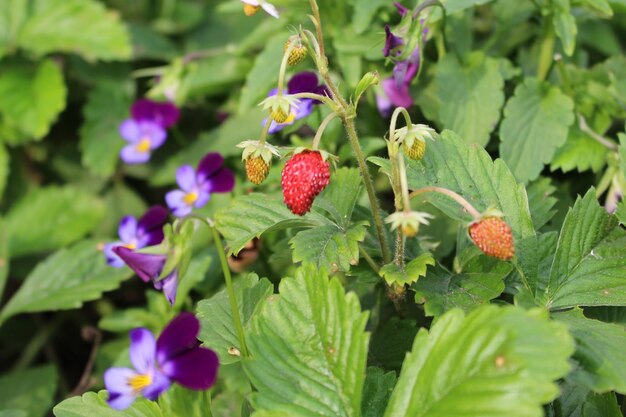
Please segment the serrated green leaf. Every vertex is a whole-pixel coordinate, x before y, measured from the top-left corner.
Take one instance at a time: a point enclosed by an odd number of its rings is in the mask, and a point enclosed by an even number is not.
[[[239,361],[242,357],[229,354],[229,348],[234,347],[240,350],[241,348],[236,332],[232,316],[227,290],[223,289],[209,299],[201,300],[197,305],[196,314],[201,324],[201,328],[198,338],[203,341],[204,345],[216,351],[220,359],[220,363],[225,365]],[[247,327],[251,319],[263,304],[266,299],[273,293],[273,284],[265,278],[261,279],[254,273],[239,277],[234,283],[234,292],[243,325]]]
[[[119,269],[111,267],[106,264],[104,253],[98,249],[99,245],[96,241],[87,240],[78,243],[66,249],[61,249],[36,266],[34,270],[30,273],[22,285],[5,306],[0,315],[0,322],[18,313],[62,310],[78,308],[85,302],[99,298],[103,292],[118,288],[119,284],[131,276],[131,271],[127,268]]]
[[[10,163],[9,154],[5,146],[0,143],[0,201],[1,203],[7,179],[9,175]]]
[[[65,246],[79,239],[85,235],[97,225],[104,215],[104,207],[101,200],[97,199],[92,195],[71,187],[56,187],[52,186],[34,190],[12,206],[5,218],[8,224],[9,244],[9,251],[12,257],[52,250]]]
[[[89,93],[87,97],[87,102],[83,108],[84,121],[80,129],[80,147],[82,154],[82,164],[96,174],[106,177],[112,176],[119,158],[119,152],[125,144],[119,133],[119,125],[129,117],[129,110],[132,103],[133,89],[129,80],[112,80],[98,83]]]
[[[573,53],[575,48],[576,42],[577,28],[576,21],[570,10],[570,0],[554,0],[552,4],[554,9],[552,18],[554,27],[556,34],[560,39],[565,53],[570,57]]]
[[[586,387],[576,383],[568,378],[560,385],[561,395],[547,410],[547,417],[623,417],[616,400],[615,393],[595,394]]]
[[[143,398],[139,398],[128,408],[122,411],[118,411],[110,407],[105,401],[108,396],[107,391],[103,390],[97,393],[93,392],[87,392],[81,396],[77,396],[66,399],[54,407],[53,412],[55,417],[159,417],[165,417],[162,413],[157,403]]]
[[[616,212],[615,213],[616,217],[618,220],[622,225],[626,225],[626,200],[622,200],[617,206]]]
[[[451,129],[457,133],[468,143],[476,143],[484,147],[489,141],[490,134],[497,124],[500,117],[500,112],[504,102],[504,81],[500,72],[500,65],[498,60],[486,57],[482,52],[473,52],[467,58],[465,63],[460,63],[456,56],[449,54],[438,63],[435,77],[438,99],[443,105],[439,109],[439,119],[445,128]]]
[[[61,111],[65,108],[67,92],[62,72],[58,65],[50,59],[46,59],[33,71],[24,67],[12,67],[0,73],[0,114],[8,127],[18,131],[28,139],[40,139],[45,136]],[[24,139],[13,137],[0,138],[10,143],[18,143]]]
[[[396,382],[397,378],[395,372],[391,371],[386,373],[383,369],[375,367],[368,367],[366,373],[363,391],[363,399],[361,409],[361,415],[364,417],[379,417],[383,414]]]
[[[417,417],[444,416],[491,417],[543,417],[542,405],[557,396],[559,390],[553,381],[565,375],[569,369],[567,359],[573,351],[573,342],[564,325],[549,321],[540,310],[525,311],[514,307],[483,306],[466,316],[458,309],[452,310],[440,317],[428,331],[422,328],[415,339],[412,352],[408,354],[385,414],[386,417],[411,415]]]
[[[281,280],[279,289],[280,295],[266,301],[259,314],[254,317],[247,339],[251,357],[244,361],[244,366],[252,384],[257,390],[250,398],[255,410],[269,410],[288,413],[292,416],[360,416],[362,390],[365,377],[368,335],[364,330],[368,314],[361,312],[358,299],[354,293],[345,294],[341,284],[336,278],[329,281],[326,274],[312,267],[299,269],[295,277]]]
[[[0,377],[0,409],[5,410],[12,409],[24,411],[28,417],[43,417],[49,410],[53,403],[57,385],[57,374],[56,369],[51,365],[29,369],[16,373],[6,374]]]
[[[529,205],[534,226],[537,230],[544,226],[553,217],[556,212],[554,207],[557,202],[557,198],[551,196],[557,188],[552,185],[550,178],[545,177],[541,177],[528,185],[527,192]]]
[[[384,278],[389,285],[396,284],[401,285],[414,283],[421,277],[425,275],[428,265],[435,265],[435,261],[433,257],[430,253],[424,253],[409,262],[402,268],[395,263],[390,263],[382,267],[379,272],[380,276]]]
[[[346,228],[350,223],[351,217],[358,198],[359,198],[362,187],[361,175],[359,169],[343,167],[338,169],[332,174],[332,178],[329,184],[319,196],[315,200],[315,206],[323,209],[329,213],[337,225]]]
[[[297,227],[313,227],[329,223],[321,215],[310,213],[304,216],[297,216],[290,212],[283,202],[275,198],[258,193],[254,193],[236,198],[230,206],[218,212],[215,216],[216,226],[228,244],[230,253],[237,254],[251,239],[269,231]]]
[[[504,110],[504,118],[501,124],[499,133],[501,138],[500,155],[518,179],[525,183],[538,177],[544,165],[551,161],[557,148],[566,142],[569,126],[574,123],[573,101],[567,96],[561,92],[559,88],[533,78],[527,78],[524,83],[518,86],[513,97],[509,99]]]
[[[553,318],[568,325],[570,331],[576,342],[577,347],[573,358],[578,366],[570,377],[592,389],[596,392],[606,392],[612,390],[622,394],[626,392],[626,358],[624,354],[624,346],[626,346],[626,327],[614,324],[606,323],[584,317],[581,309],[575,309],[567,312],[553,313]]]
[[[512,269],[511,265],[482,255],[473,258],[463,266],[463,270],[457,273],[453,273],[448,271],[440,265],[430,269],[424,278],[417,281],[412,287],[416,292],[415,297],[416,302],[425,304],[425,313],[430,316],[438,316],[454,308],[459,308],[466,312],[473,310],[495,298],[501,294],[505,288],[504,279]]]
[[[119,19],[119,15],[111,11],[106,10],[102,4],[93,0],[33,0],[31,4],[30,13],[19,33],[18,45],[38,55],[44,55],[51,52],[59,52],[76,53],[89,60],[119,60],[131,58],[131,43],[126,29]]]
[[[568,212],[561,231],[549,278],[545,292],[546,304],[550,309],[558,309],[580,305],[617,305],[626,306],[626,246],[626,231],[618,227],[615,218],[607,213],[596,200],[595,190],[591,189],[583,198],[579,198],[572,209]]]
[[[571,127],[565,144],[557,149],[552,160],[550,168],[553,171],[560,169],[564,172],[568,172],[575,169],[579,172],[590,170],[597,172],[606,164],[608,149],[598,142],[591,138],[576,127]]]

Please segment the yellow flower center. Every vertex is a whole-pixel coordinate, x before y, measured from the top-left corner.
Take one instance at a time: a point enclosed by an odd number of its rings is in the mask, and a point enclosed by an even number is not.
[[[147,374],[139,374],[128,379],[128,384],[133,390],[133,391],[137,393],[141,391],[152,383],[152,377]]]
[[[145,137],[139,141],[136,146],[136,150],[140,152],[147,152],[150,150],[151,144],[149,138]]]
[[[137,249],[135,248],[137,247],[136,243],[128,243],[130,244],[122,245],[125,247],[131,250]]]
[[[191,205],[197,200],[198,196],[198,194],[194,191],[190,191],[192,192],[188,192],[184,197],[183,200],[187,205]]]
[[[258,12],[258,11],[260,8],[260,6],[256,6],[245,3],[243,5],[243,10],[245,15],[247,16],[251,16]]]
[[[289,123],[293,122],[295,120],[296,114],[292,112],[291,112],[288,117],[284,120],[282,124]]]

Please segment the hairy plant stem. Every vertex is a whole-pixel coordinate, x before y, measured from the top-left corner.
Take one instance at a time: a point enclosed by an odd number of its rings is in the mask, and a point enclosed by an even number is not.
[[[288,96],[299,99],[300,98],[307,98],[317,100],[322,102],[326,104],[332,109],[334,110],[336,106],[336,103],[331,99],[327,96],[324,96],[319,94],[307,92],[303,92],[301,93],[291,94]]]
[[[283,92],[284,82],[284,78],[285,76],[288,59],[291,52],[295,46],[295,42],[290,42],[288,47],[284,52],[280,68],[276,95],[281,96]]]
[[[553,56],[555,41],[555,32],[551,20],[551,16],[546,18],[545,25],[545,31],[543,39],[541,43],[539,61],[537,69],[537,78],[541,81],[545,80],[553,63]]]
[[[436,192],[447,196],[453,199],[460,205],[472,216],[474,220],[478,220],[481,216],[481,215],[467,200],[457,193],[451,190],[445,188],[434,186],[428,186],[415,190],[409,194],[409,198],[411,199],[419,195],[430,192]]]

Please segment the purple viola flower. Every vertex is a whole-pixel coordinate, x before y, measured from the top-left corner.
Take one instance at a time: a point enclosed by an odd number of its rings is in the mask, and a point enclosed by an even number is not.
[[[123,246],[117,246],[113,248],[113,252],[145,282],[152,282],[155,289],[163,291],[169,303],[173,306],[176,300],[178,281],[178,268],[176,268],[165,277],[163,279],[159,279],[167,260],[166,254],[153,254],[137,252]]]
[[[313,93],[325,96],[331,96],[328,88],[324,85],[318,85],[318,80],[317,76],[314,72],[306,71],[294,75],[289,81],[284,92],[286,94],[294,94],[306,92]],[[268,133],[273,134],[281,130],[286,126],[292,124],[297,120],[304,118],[311,114],[313,110],[313,106],[322,103],[317,100],[304,98],[298,100],[297,106],[292,106],[292,111],[284,123],[277,123],[272,120]],[[267,96],[273,96],[277,94],[277,89],[272,89]],[[267,123],[267,119],[263,119],[263,126]]]
[[[388,57],[391,53],[393,51],[400,46],[404,45],[404,40],[397,36],[392,33],[388,25],[385,25],[385,32],[386,36],[385,45],[383,49],[383,56]],[[396,55],[400,55],[401,51],[396,51]]]
[[[183,165],[177,170],[176,177],[180,189],[168,192],[165,197],[168,206],[175,216],[182,217],[190,213],[195,208],[199,208],[203,206],[209,201],[211,193],[218,192],[220,193],[232,191],[234,184],[234,174],[228,169],[223,166],[223,157],[218,153],[209,153],[199,163],[197,170],[195,170],[189,165]]]
[[[410,108],[413,104],[413,99],[410,94],[409,87],[410,83],[403,83],[399,85],[393,77],[389,77],[381,82],[381,91],[376,96],[376,101],[379,112],[384,117],[389,117],[394,109],[397,107],[401,107]]]
[[[125,262],[114,253],[113,248],[117,246],[123,246],[130,249],[137,249],[158,244],[163,240],[163,227],[167,220],[169,214],[166,208],[159,205],[151,207],[138,221],[134,216],[126,216],[121,219],[118,228],[118,233],[120,241],[109,243],[105,245],[104,251],[108,264],[114,267],[122,267]]]
[[[119,126],[119,132],[123,139],[130,143],[120,150],[120,157],[125,163],[132,164],[146,163],[150,158],[152,150],[162,146],[167,136],[166,130],[159,124],[153,121],[144,120],[140,121],[132,119],[127,119]]]
[[[132,106],[131,111],[132,119],[136,121],[146,121],[153,122],[159,125],[164,129],[166,129],[176,124],[180,116],[180,112],[176,105],[170,102],[158,102],[147,99],[138,99]]]
[[[128,408],[140,394],[151,400],[155,400],[175,382],[191,390],[207,390],[216,382],[219,363],[217,354],[212,350],[200,346],[197,336],[200,328],[197,318],[192,313],[181,313],[168,324],[156,341],[149,329],[137,328],[130,331],[130,358],[133,368],[113,367],[104,372],[104,384],[109,394],[108,403],[113,409],[122,410]]]

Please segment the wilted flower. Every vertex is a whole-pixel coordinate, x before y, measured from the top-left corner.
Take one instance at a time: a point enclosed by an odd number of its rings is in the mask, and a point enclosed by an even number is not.
[[[104,372],[104,384],[109,393],[108,403],[111,407],[120,410],[128,408],[140,394],[151,400],[155,400],[174,382],[193,390],[205,390],[210,388],[215,382],[219,365],[218,356],[214,351],[201,347],[197,337],[201,325],[192,313],[181,313],[168,324],[156,341],[150,330],[143,328],[133,329],[130,333],[130,360],[134,368],[113,367]]]
[[[177,170],[176,177],[180,189],[168,192],[166,195],[166,201],[168,206],[176,216],[181,217],[185,216],[190,213],[195,208],[199,208],[203,206],[209,201],[211,193],[218,192],[231,192],[234,186],[234,174],[228,169],[223,166],[223,157],[218,153],[209,153],[200,161],[197,171],[189,165],[182,166]]]
[[[154,245],[159,244],[163,239],[163,226],[167,220],[169,214],[166,208],[158,205],[152,207],[138,220],[133,216],[126,216],[121,219],[118,228],[118,233],[120,241],[109,243],[105,245],[104,251],[108,264],[114,267],[122,267],[125,262],[114,253],[113,248],[117,246],[123,246],[132,250]]]
[[[306,71],[294,75],[287,84],[285,94],[294,94],[308,92],[326,96],[330,95],[326,86],[322,85],[318,85],[318,80],[317,76],[314,72]],[[268,133],[272,134],[282,130],[285,126],[293,124],[295,121],[306,117],[312,113],[314,105],[321,104],[318,100],[305,98],[297,100],[297,104],[291,106],[291,110],[283,123],[277,123],[272,120]],[[277,89],[272,89],[267,97],[275,96],[277,93]],[[267,123],[267,119],[264,119],[263,124]]]
[[[388,216],[384,221],[391,224],[391,230],[400,229],[403,235],[407,237],[414,237],[418,233],[420,224],[429,225],[429,219],[434,217],[430,214],[425,212],[407,211],[398,211]]]
[[[261,7],[262,9],[270,15],[276,18],[279,18],[279,14],[276,8],[270,3],[263,0],[240,0],[243,4],[243,8],[244,12],[247,16],[251,16],[257,13]]]

